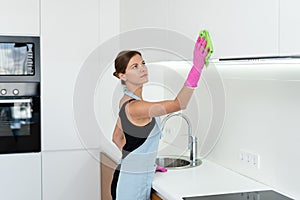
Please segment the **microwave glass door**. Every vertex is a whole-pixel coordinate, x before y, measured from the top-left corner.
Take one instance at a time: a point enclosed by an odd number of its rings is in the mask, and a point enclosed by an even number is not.
[[[9,43],[4,42],[0,43],[0,76],[33,76],[35,72],[34,67],[34,55],[33,50],[34,52],[34,47],[33,43]]]

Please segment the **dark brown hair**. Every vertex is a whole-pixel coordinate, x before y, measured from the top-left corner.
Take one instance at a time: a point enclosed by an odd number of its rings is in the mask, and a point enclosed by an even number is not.
[[[138,55],[142,56],[140,52],[132,50],[128,50],[124,51],[121,51],[117,56],[115,60],[115,72],[112,74],[116,77],[119,78],[118,74],[121,73],[125,73],[127,66],[130,60],[133,56]],[[124,84],[123,81],[122,84]]]

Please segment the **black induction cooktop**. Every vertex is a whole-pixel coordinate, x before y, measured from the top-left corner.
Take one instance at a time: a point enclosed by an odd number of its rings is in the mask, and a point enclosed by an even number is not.
[[[189,197],[185,197],[182,199],[187,200],[293,200],[281,194],[271,190],[266,190],[268,191],[255,191],[251,192],[233,193],[227,194],[211,195],[207,196]]]

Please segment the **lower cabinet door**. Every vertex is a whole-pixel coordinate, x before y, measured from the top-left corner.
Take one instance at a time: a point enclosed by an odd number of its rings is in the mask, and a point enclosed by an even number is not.
[[[152,191],[151,195],[151,199],[154,200],[164,200],[158,196],[155,192],[156,191]]]
[[[106,154],[102,152],[101,151],[100,157],[101,165],[100,163],[101,179],[101,198],[102,200],[111,199],[111,188],[110,190],[113,174],[115,169],[117,165],[117,163]]]
[[[0,199],[14,200],[18,200],[22,199],[27,200],[41,200],[41,153],[21,153],[19,154],[0,154]]]

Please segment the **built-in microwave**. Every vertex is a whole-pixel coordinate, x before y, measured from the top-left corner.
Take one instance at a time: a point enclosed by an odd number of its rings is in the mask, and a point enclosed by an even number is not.
[[[39,82],[40,80],[40,37],[24,36],[0,36],[0,82]]]

